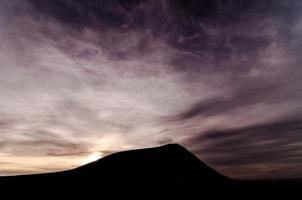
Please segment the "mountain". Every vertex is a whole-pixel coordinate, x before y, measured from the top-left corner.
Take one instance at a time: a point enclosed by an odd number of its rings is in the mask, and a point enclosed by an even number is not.
[[[301,184],[287,185],[277,184],[277,185],[260,182],[245,182],[233,180],[217,172],[206,165],[195,156],[183,147],[177,144],[170,144],[153,148],[126,151],[113,154],[78,168],[61,172],[31,175],[0,177],[0,190],[9,193],[9,195],[16,194],[29,195],[29,197],[38,193],[57,196],[65,195],[69,197],[77,197],[81,195],[89,196],[100,195],[114,196],[118,195],[137,196],[142,193],[150,197],[166,196],[187,198],[191,197],[206,196],[216,197],[218,196],[240,197],[247,194],[252,195],[258,194],[262,197],[264,193],[269,196],[279,192],[285,186],[285,191],[289,191],[296,186],[296,189],[291,191],[299,191]],[[279,187],[278,191],[274,190]],[[22,193],[14,193],[18,191]]]
[[[231,181],[230,179],[218,173],[203,163],[198,158],[181,146],[177,144],[169,144],[159,147],[146,149],[127,151],[113,154],[97,161],[67,172],[68,176],[77,176],[95,178],[114,182],[132,179],[138,181],[147,181],[173,182],[174,185],[180,184],[188,184],[192,181],[197,181],[197,180],[209,183],[226,182]]]

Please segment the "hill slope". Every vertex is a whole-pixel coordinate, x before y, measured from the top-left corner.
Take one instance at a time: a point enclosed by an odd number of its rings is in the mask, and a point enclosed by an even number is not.
[[[128,195],[132,197],[141,193],[147,194],[154,197],[161,195],[172,197],[198,197],[212,196],[210,197],[224,196],[241,198],[244,195],[259,197],[267,196],[271,197],[283,194],[292,194],[299,191],[301,183],[299,182],[293,184],[283,183],[253,182],[244,182],[236,181],[226,177],[212,169],[198,159],[198,158],[181,146],[176,144],[171,144],[158,147],[145,149],[126,151],[113,154],[96,161],[72,170],[60,172],[35,175],[31,175],[4,177],[0,177],[0,184],[1,192],[6,192],[10,194],[19,194],[32,196],[39,193],[57,196],[65,195],[69,197],[77,197],[84,194],[91,196],[100,194],[113,196]],[[22,191],[22,193],[15,193],[15,191]]]

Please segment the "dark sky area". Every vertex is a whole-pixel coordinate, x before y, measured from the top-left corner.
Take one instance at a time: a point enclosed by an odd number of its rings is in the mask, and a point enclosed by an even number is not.
[[[294,0],[112,0],[1,0],[0,7],[0,175],[25,174],[64,170],[79,166],[93,160],[118,151],[162,145],[168,143],[180,143],[213,168],[230,177],[244,179],[269,178],[302,178],[302,1]]]

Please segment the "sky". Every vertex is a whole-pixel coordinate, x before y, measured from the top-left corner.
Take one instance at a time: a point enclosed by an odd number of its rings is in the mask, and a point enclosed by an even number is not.
[[[302,178],[302,6],[302,1],[294,0],[142,0],[1,0],[0,7],[0,175],[10,175],[39,173],[66,170],[85,164],[92,160],[123,150],[151,147],[171,143],[179,143],[195,154],[204,162],[219,172],[232,178],[245,179]]]

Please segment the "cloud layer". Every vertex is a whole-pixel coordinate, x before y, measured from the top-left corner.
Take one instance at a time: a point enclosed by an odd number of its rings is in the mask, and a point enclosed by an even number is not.
[[[3,0],[0,7],[0,69],[0,173],[4,175],[63,170],[81,165],[88,156],[98,151],[103,155],[127,149],[146,147],[174,142],[181,143],[218,171],[235,178],[285,178],[302,176],[301,165],[302,147],[300,143],[301,137],[302,89],[301,50],[302,18],[301,14],[302,4],[299,0],[285,1],[260,0],[250,2],[238,0],[219,1],[175,0],[142,1],[138,0],[112,1],[81,0],[77,1],[61,0],[50,1],[26,0]]]

